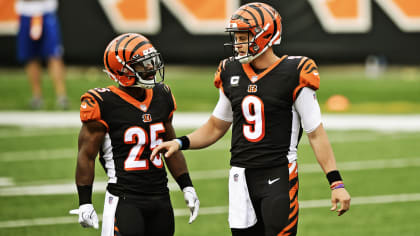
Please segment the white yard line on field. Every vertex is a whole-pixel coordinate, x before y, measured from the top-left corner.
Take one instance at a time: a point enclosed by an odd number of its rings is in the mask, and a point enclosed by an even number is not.
[[[66,159],[71,158],[76,159],[77,157],[77,149],[71,148],[64,148],[60,149],[44,149],[38,150],[22,151],[18,151],[6,152],[0,153],[0,162],[7,162],[22,161],[41,160],[62,159]]]
[[[42,149],[38,150],[16,151],[0,152],[0,162],[32,161],[45,160],[72,159],[76,159],[77,155],[77,148],[58,148],[56,149]],[[419,135],[411,133],[371,133],[360,135],[359,133],[346,135],[334,134],[330,135],[330,141],[332,144],[339,143],[355,142],[359,143],[366,142],[376,141],[380,139],[383,140],[398,140],[408,138],[420,138],[420,133]],[[208,150],[222,150],[229,151],[231,140],[223,139],[205,149]],[[303,137],[301,140],[299,145],[310,145],[306,137]],[[49,134],[52,136],[55,134]]]
[[[9,228],[28,227],[46,225],[69,224],[77,224],[77,216],[64,216],[62,217],[34,218],[34,219],[11,220],[7,221],[0,221],[0,228]],[[352,201],[352,206],[358,205],[375,204],[382,204],[402,202],[403,203],[407,202],[420,201],[420,193],[413,193],[409,194],[381,195],[374,196],[360,197],[353,197],[351,203]],[[299,201],[300,208],[303,209],[308,208],[331,207],[331,199],[322,199],[320,200],[313,200]],[[216,206],[214,207],[201,207],[199,211],[199,215],[203,216],[203,215],[226,214],[228,213],[228,206]],[[186,209],[174,209],[175,216],[189,216],[189,211]],[[102,220],[102,216],[100,213],[98,216],[100,220]]]
[[[60,135],[74,135],[76,138],[80,129],[74,128],[42,128],[36,127],[32,128],[28,127],[24,127],[20,129],[8,129],[0,130],[0,139],[3,138],[8,139],[6,138],[27,137],[33,137],[50,136],[54,137]]]
[[[398,168],[415,167],[420,166],[420,158],[397,158],[389,160],[372,160],[362,161],[346,162],[342,162],[336,163],[339,169],[344,171],[354,171],[372,169]],[[299,172],[306,173],[321,172],[319,164],[315,163],[313,164],[305,164],[299,165]]]
[[[13,186],[14,184],[13,180],[11,178],[5,177],[0,177],[0,187],[9,186]]]
[[[70,194],[76,194],[76,188],[74,182],[67,182],[69,183],[57,184],[41,185],[19,186],[14,186],[0,187],[0,196],[11,196],[34,195],[47,195]],[[338,163],[339,169],[343,171],[353,171],[373,169],[398,168],[415,167],[420,166],[420,158],[402,158],[387,160],[374,160],[364,161],[344,162]],[[217,170],[213,170],[195,171],[191,172],[192,179],[197,180],[205,180],[227,178],[229,170],[227,169],[221,169]],[[321,169],[318,164],[303,164],[299,166],[299,172],[304,173],[314,173],[321,172]],[[99,193],[105,192],[106,186],[106,181],[94,181],[94,192]],[[172,181],[169,184],[169,189],[172,191],[179,189],[176,183]]]
[[[372,130],[393,131],[397,130],[402,131],[411,131],[415,132],[420,131],[420,115],[347,115],[323,114],[323,123],[327,129],[346,130],[352,130],[356,129],[365,130]],[[5,112],[0,112],[0,125],[11,125],[27,127],[80,127],[81,124],[78,112],[35,112],[7,111]],[[210,113],[183,113],[179,112],[174,114],[174,127],[178,129],[183,128],[197,128],[206,122],[210,116]]]

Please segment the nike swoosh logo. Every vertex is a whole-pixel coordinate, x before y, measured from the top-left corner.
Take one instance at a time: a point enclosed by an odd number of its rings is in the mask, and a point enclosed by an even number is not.
[[[277,179],[270,180],[269,178],[268,183],[270,185],[278,181],[279,180],[281,179],[279,178],[275,178]]]
[[[85,104],[81,104],[81,107],[84,109],[88,108],[87,107],[87,105]]]

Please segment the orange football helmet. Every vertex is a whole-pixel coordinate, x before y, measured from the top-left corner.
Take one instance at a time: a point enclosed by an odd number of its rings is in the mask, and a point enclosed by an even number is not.
[[[129,87],[141,87],[147,89],[151,89],[158,83],[163,82],[164,78],[164,64],[161,55],[153,46],[147,38],[142,35],[135,33],[126,33],[117,37],[110,42],[106,48],[104,55],[104,61],[105,71],[109,76],[109,77],[122,86]],[[158,72],[160,78],[156,80],[156,72]]]
[[[225,46],[232,46],[235,59],[239,60],[242,63],[249,63],[267,50],[270,46],[280,44],[282,28],[280,15],[274,8],[269,5],[264,3],[254,2],[241,6],[231,17],[225,31],[230,33],[231,43],[226,43]],[[240,57],[234,46],[242,43],[235,43],[235,32],[249,32],[249,41],[244,43],[248,45],[248,54]]]

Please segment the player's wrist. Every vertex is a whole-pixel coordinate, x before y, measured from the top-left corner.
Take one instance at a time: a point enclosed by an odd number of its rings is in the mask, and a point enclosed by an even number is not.
[[[177,139],[173,139],[173,141],[177,142],[179,146],[178,149],[181,150],[182,146],[182,141],[180,139],[176,138]]]
[[[92,193],[92,185],[85,185],[83,186],[77,185],[77,188],[79,200],[79,206],[86,204],[92,204],[92,199],[91,201]]]
[[[333,170],[331,171],[326,174],[326,178],[328,179],[330,185],[332,185],[334,182],[339,181],[343,181],[343,180],[338,170]]]
[[[183,174],[182,174],[175,179],[179,186],[182,191],[185,187],[193,187],[192,181],[190,177],[188,172]]]
[[[334,182],[334,183],[330,185],[330,189],[333,190],[341,188],[345,188],[345,186],[343,182],[341,181],[338,181]]]
[[[179,146],[179,150],[185,150],[189,149],[190,145],[190,141],[188,137],[186,136],[181,136],[183,137],[179,137],[175,139],[174,139],[177,143],[178,141]]]

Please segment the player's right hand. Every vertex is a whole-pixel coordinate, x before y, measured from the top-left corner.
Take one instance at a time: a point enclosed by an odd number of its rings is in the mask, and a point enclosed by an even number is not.
[[[86,228],[88,227],[92,227],[96,229],[100,228],[99,227],[98,218],[94,208],[92,204],[84,204],[79,206],[79,209],[74,209],[69,212],[71,214],[79,215],[79,217],[78,221],[82,227]]]
[[[177,141],[173,140],[169,141],[167,141],[160,144],[156,147],[153,150],[150,156],[150,160],[153,161],[159,153],[165,152],[164,153],[164,157],[167,158],[171,157],[175,152],[179,150],[180,146],[180,145]]]

